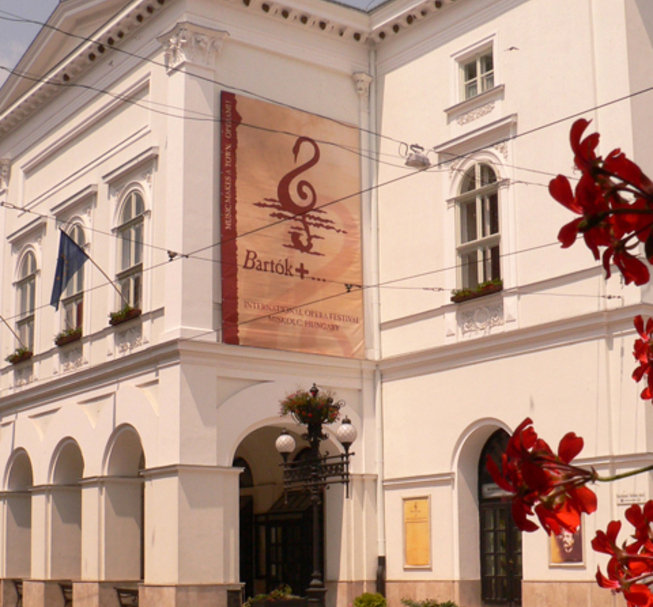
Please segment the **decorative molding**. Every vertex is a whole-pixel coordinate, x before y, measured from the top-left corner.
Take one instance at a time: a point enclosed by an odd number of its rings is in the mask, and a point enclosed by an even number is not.
[[[80,344],[79,347],[69,349],[69,350],[60,353],[60,362],[62,370],[64,373],[76,370],[82,367],[85,362],[83,358],[82,348]]]
[[[35,381],[35,377],[33,373],[33,364],[28,364],[22,368],[14,370],[14,388],[20,388],[29,385]]]
[[[7,190],[9,186],[9,183],[11,171],[11,160],[4,158],[0,160],[0,191]]]
[[[460,330],[463,335],[477,334],[481,333],[486,334],[493,328],[504,324],[503,305],[502,301],[493,305],[481,306],[473,309],[461,311],[459,319]]]
[[[188,22],[179,22],[171,31],[156,38],[165,49],[165,63],[168,73],[178,70],[186,63],[198,65],[210,68],[214,68],[224,40],[229,34],[224,31],[213,30]]]
[[[33,239],[36,232],[41,231],[40,237],[45,229],[47,224],[47,217],[37,217],[25,225],[19,228],[7,236],[8,242],[13,245],[17,245],[20,241],[25,240],[30,235]]]
[[[495,102],[490,102],[460,116],[458,116],[457,120],[458,124],[462,126],[478,119],[484,116],[490,114],[494,110],[495,106]]]
[[[362,72],[356,72],[352,74],[355,85],[356,91],[359,97],[363,103],[367,103],[369,97],[369,93],[370,85],[373,79],[371,76],[366,73]]]
[[[453,485],[455,481],[455,474],[452,472],[445,472],[430,475],[396,478],[384,479],[383,484],[384,488],[389,489],[405,489]]]
[[[159,156],[159,150],[158,146],[152,146],[147,149],[139,153],[129,160],[108,173],[102,176],[102,180],[106,183],[112,183],[117,181],[126,176],[135,169],[148,162],[152,162]]]
[[[505,161],[508,157],[508,148],[507,143],[508,142],[504,141],[503,142],[497,143],[494,147],[495,150],[500,154],[501,154]]]
[[[476,109],[501,101],[505,98],[505,84],[499,84],[490,89],[470,98],[457,103],[454,105],[444,109],[448,121],[458,120],[459,124],[462,116],[473,114]]]
[[[89,198],[97,196],[98,186],[93,184],[84,188],[68,198],[52,207],[50,208],[52,215],[59,216],[71,210],[81,203],[86,202]],[[91,204],[86,208],[86,212],[90,218],[91,210]]]
[[[115,333],[115,344],[117,349],[120,354],[128,354],[134,349],[143,345],[146,341],[143,336],[142,327],[141,325],[135,327],[131,327],[125,331]]]
[[[517,125],[517,114],[512,114],[480,127],[454,138],[432,148],[438,155],[442,156],[441,161],[454,160],[472,150],[491,145],[496,145],[514,136]]]

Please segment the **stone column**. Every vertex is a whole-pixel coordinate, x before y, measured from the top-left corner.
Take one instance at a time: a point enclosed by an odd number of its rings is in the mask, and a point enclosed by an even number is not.
[[[227,606],[229,592],[240,592],[239,571],[239,469],[214,466],[198,466],[178,464],[144,471],[146,503],[145,524],[145,581],[140,590],[140,607],[156,607],[171,605],[182,607]]]

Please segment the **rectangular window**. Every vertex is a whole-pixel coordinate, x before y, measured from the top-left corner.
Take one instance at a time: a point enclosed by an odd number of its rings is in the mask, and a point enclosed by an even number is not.
[[[478,95],[494,87],[494,71],[493,52],[491,48],[485,50],[474,58],[461,64],[463,91],[463,99],[469,99]]]

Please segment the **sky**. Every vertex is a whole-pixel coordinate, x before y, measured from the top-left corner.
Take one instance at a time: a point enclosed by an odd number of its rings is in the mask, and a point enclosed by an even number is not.
[[[58,0],[0,0],[0,83],[4,82],[8,74],[3,68],[13,68],[40,29],[38,25],[8,20],[12,19],[11,14],[37,21],[45,22],[58,4]]]

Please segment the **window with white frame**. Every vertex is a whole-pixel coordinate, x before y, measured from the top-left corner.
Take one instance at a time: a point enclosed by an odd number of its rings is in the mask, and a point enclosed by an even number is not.
[[[142,304],[143,241],[144,235],[144,221],[145,207],[143,198],[140,192],[132,189],[127,195],[124,200],[120,216],[120,224],[117,229],[119,252],[119,270],[117,274],[117,278],[123,298],[134,308],[140,308]]]
[[[494,69],[493,52],[492,47],[485,49],[468,60],[461,62],[461,77],[463,92],[463,100],[472,98],[494,87]]]
[[[477,163],[465,171],[456,202],[458,209],[458,261],[460,268],[460,283],[463,288],[474,288],[483,282],[501,278],[500,247],[500,228],[498,182],[496,173],[490,165],[483,163]]]
[[[30,350],[33,350],[34,344],[35,302],[35,291],[37,267],[35,257],[32,252],[28,252],[23,258],[20,266],[19,279],[17,283],[18,311],[17,332],[22,344]]]
[[[81,328],[83,323],[84,279],[84,265],[82,265],[72,277],[69,281],[63,294],[62,300],[63,308],[63,330],[68,330]],[[86,243],[83,228],[78,224],[72,227],[68,234],[73,241],[82,249]]]

